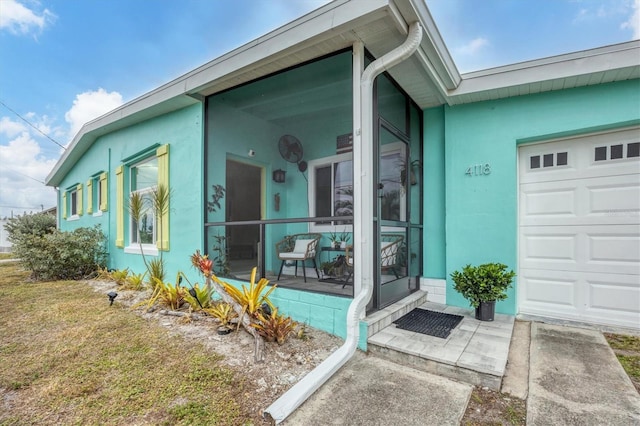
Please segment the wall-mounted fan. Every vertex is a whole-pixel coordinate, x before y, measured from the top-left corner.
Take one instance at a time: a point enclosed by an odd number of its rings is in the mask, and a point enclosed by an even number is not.
[[[303,161],[303,148],[301,142],[294,136],[286,134],[280,137],[278,144],[279,151],[283,159],[291,163],[295,163],[298,165],[298,169],[302,172],[306,171],[307,167],[306,161]]]

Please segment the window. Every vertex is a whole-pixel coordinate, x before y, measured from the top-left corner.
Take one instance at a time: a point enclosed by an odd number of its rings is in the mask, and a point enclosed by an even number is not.
[[[125,249],[126,253],[140,253],[140,244],[144,245],[143,249],[146,254],[157,254],[158,250],[169,250],[169,234],[170,199],[166,198],[162,212],[153,211],[152,194],[157,188],[161,188],[170,194],[169,179],[169,144],[155,145],[126,159],[115,170],[115,185],[116,247]],[[143,203],[142,215],[137,222],[128,214],[127,209],[128,202],[133,194],[139,195]],[[100,188],[97,193],[101,208],[106,210],[108,193],[107,186],[107,174],[100,174]],[[125,248],[125,231],[128,219],[128,246]]]
[[[315,166],[313,170],[314,175],[312,192],[313,202],[315,209],[311,216],[317,217],[338,216],[353,216],[353,166],[350,153],[332,157],[333,161]],[[331,222],[316,222],[317,225],[331,225]],[[342,224],[342,221],[337,221],[332,224]]]
[[[63,193],[62,207],[63,207],[62,215],[63,219],[72,220],[77,220],[83,214],[82,205],[83,201],[82,196],[83,187],[81,183],[70,187],[66,189]]]
[[[92,178],[87,181],[87,213],[96,216],[101,216],[103,212],[107,210],[107,172],[102,172],[92,176]]]
[[[135,194],[140,195],[143,203],[143,210],[138,222],[135,221],[133,217],[130,217],[130,240],[131,244],[155,245],[157,238],[156,213],[153,208],[152,195],[153,190],[157,187],[158,179],[158,161],[156,156],[133,165],[130,169],[130,198]]]
[[[311,161],[309,163],[309,177],[310,217],[353,216],[353,168],[352,153],[346,153]],[[405,220],[406,212],[404,205],[405,194],[403,188],[404,183],[402,161],[404,157],[404,144],[400,142],[382,145],[380,174],[381,186],[381,215],[383,220]],[[314,222],[310,224],[311,231],[324,232],[335,231],[336,226],[345,224],[348,222],[336,220]]]
[[[72,190],[70,194],[70,208],[71,216],[76,216],[78,213],[77,205],[77,201],[78,195],[76,190]]]

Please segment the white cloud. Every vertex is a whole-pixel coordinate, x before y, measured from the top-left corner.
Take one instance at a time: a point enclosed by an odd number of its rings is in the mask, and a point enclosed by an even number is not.
[[[0,0],[0,30],[6,30],[11,33],[16,35],[34,33],[39,33],[48,25],[54,22],[57,17],[47,9],[40,12],[29,8],[15,0]]]
[[[65,120],[70,124],[69,136],[70,134],[70,140],[74,137],[84,124],[120,106],[123,102],[122,95],[116,91],[108,93],[104,89],[100,88],[96,91],[88,91],[77,95],[70,110],[65,113]]]
[[[0,134],[4,135],[9,138],[12,138],[23,132],[27,130],[26,126],[24,123],[11,120],[10,118],[5,116],[0,119]]]
[[[42,183],[57,160],[44,158],[40,145],[31,136],[26,129],[5,145],[0,145],[0,162],[3,166],[0,170],[0,217],[9,216],[12,210],[16,214],[21,214],[25,211],[38,211],[43,208],[54,206],[56,202],[55,192],[51,187],[47,187]],[[8,118],[2,117],[2,123],[8,122]]]
[[[631,14],[628,20],[621,25],[621,29],[631,29],[633,33],[632,35],[632,39],[640,39],[640,0],[635,0],[631,8]]]
[[[473,55],[477,53],[485,47],[490,45],[489,41],[485,38],[481,37],[477,37],[466,44],[457,48],[456,50],[459,54],[466,55]]]

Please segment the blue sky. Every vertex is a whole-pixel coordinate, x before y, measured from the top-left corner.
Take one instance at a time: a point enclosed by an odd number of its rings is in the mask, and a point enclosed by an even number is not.
[[[324,4],[324,0],[0,0],[0,150],[0,217],[55,205],[54,191],[41,183],[60,156],[62,148],[42,134],[66,146],[84,123]],[[425,0],[459,70],[465,72],[627,41],[640,38],[640,0]]]

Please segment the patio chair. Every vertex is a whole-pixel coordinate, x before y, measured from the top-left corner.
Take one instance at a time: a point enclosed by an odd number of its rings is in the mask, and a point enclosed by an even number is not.
[[[295,261],[295,276],[297,277],[298,262],[302,260],[302,265],[304,280],[306,284],[306,271],[305,264],[306,260],[312,260],[314,268],[319,279],[320,277],[316,262],[316,249],[322,235],[318,233],[306,233],[304,234],[297,234],[286,237],[282,240],[276,243],[276,250],[278,257],[282,262],[278,276],[279,281],[284,266],[287,261]]]
[[[381,234],[380,251],[380,268],[382,272],[389,270],[392,270],[397,280],[399,276],[397,268],[399,265],[400,256],[398,252],[404,240],[404,236],[399,234]],[[346,262],[348,270],[348,275],[343,286],[343,288],[348,284],[353,274],[353,258],[352,256],[353,246],[348,246],[345,252]]]

